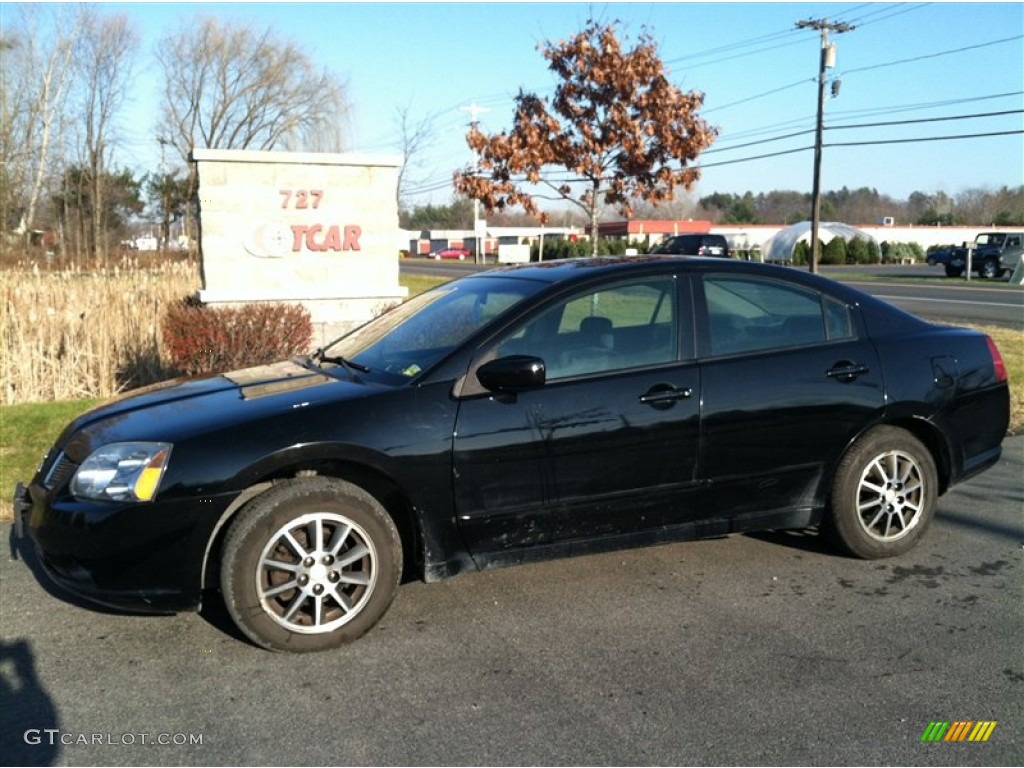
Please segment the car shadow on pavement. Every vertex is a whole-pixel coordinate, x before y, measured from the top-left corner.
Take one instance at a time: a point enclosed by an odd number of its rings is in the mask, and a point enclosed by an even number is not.
[[[784,530],[748,532],[742,535],[758,540],[816,554],[833,557],[848,557],[837,548],[829,539],[816,528]]]
[[[221,633],[255,648],[260,648],[238,629],[230,615],[220,593],[215,590],[208,590],[203,593],[201,606],[199,613],[201,618]]]

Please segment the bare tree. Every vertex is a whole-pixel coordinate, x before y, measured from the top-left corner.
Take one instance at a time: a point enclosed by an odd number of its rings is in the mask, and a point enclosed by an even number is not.
[[[633,216],[644,219],[674,219],[679,220],[687,218],[692,218],[697,208],[697,204],[688,195],[676,196],[671,202],[656,203],[641,199],[633,203]]]
[[[0,160],[3,170],[3,227],[11,226],[14,213],[23,228],[30,229],[34,226],[45,185],[49,179],[58,176],[51,160],[72,74],[73,42],[70,30],[74,29],[63,11],[54,12],[47,6],[24,5],[5,11],[3,38],[0,42]]]
[[[541,51],[559,80],[551,103],[533,93],[519,92],[512,130],[487,137],[474,126],[466,139],[478,156],[478,168],[468,167],[454,175],[455,190],[481,201],[489,211],[519,204],[530,213],[539,210],[529,189],[538,184],[587,212],[590,222],[594,255],[598,248],[598,220],[602,204],[616,207],[629,215],[633,201],[640,199],[658,203],[673,200],[676,187],[688,189],[699,179],[699,170],[689,165],[714,139],[718,131],[696,115],[704,100],[701,92],[683,92],[668,81],[653,38],[643,33],[635,49],[624,50],[615,33],[615,26],[589,21],[583,31],[568,40],[541,45]],[[552,179],[546,172],[554,167],[564,168],[569,178]]]
[[[409,186],[421,183],[419,179],[412,178],[409,173],[414,168],[418,169],[422,167],[421,153],[432,145],[436,138],[433,116],[428,116],[417,121],[410,115],[411,108],[409,104],[396,108],[394,122],[398,135],[398,146],[403,162],[398,174],[398,182],[396,194],[397,202],[401,205],[406,196]]]
[[[224,25],[212,17],[190,22],[160,41],[155,55],[165,83],[164,101],[157,129],[157,140],[164,146],[173,146],[188,169],[189,198],[196,194],[195,166],[188,161],[192,148],[272,150],[277,149],[321,151],[342,149],[341,129],[347,113],[344,84],[325,70],[318,72],[304,52],[293,44],[276,40],[269,29],[259,33],[246,26]],[[191,233],[192,225],[186,208],[186,231]]]
[[[259,33],[248,27],[227,25],[209,17],[189,23],[160,42],[156,55],[166,88],[157,136],[176,148],[184,162],[194,147],[268,150],[283,147],[296,150],[322,144],[322,136],[335,134],[344,116],[344,85],[326,71],[318,72],[304,52],[295,45],[276,40],[269,29]]]
[[[105,183],[110,177],[107,172],[114,143],[114,120],[126,102],[131,84],[134,56],[139,47],[139,35],[124,15],[101,17],[92,6],[85,6],[78,20],[78,40],[75,57],[78,74],[81,135],[82,164],[86,170],[85,182],[90,186],[91,213],[84,239],[85,248],[106,259],[108,244],[104,235],[106,228],[105,216],[107,211]]]

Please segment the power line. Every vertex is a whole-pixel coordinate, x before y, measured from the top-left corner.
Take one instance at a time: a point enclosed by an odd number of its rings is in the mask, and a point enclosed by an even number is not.
[[[732,160],[728,160],[705,164],[700,164],[694,167],[701,169],[712,168],[722,166],[755,161],[804,152],[815,149],[813,145],[803,147],[765,154]]]
[[[1024,90],[987,95],[913,104],[906,104],[894,106],[881,106],[873,108],[844,112],[831,112],[831,118],[834,124],[836,118],[845,116],[847,118],[877,114],[893,114],[921,109],[929,109],[966,104],[974,102],[1013,97],[1024,95]]]
[[[828,147],[865,146],[875,145],[896,144],[937,141],[982,138],[1024,134],[1024,129],[1003,131],[969,134],[952,135],[932,137],[925,137],[854,142],[839,142],[827,144]]]
[[[905,120],[895,121],[887,121],[846,125],[826,125],[824,130],[842,130],[926,123],[941,122],[1002,116],[1024,113],[1023,109],[992,112]],[[702,155],[733,151],[775,142],[806,135],[814,132],[813,128],[755,141],[752,141],[728,147],[714,147],[704,151]]]
[[[895,7],[889,6],[881,6],[879,10],[874,11],[852,19],[850,20],[859,26],[863,26],[880,22],[901,15],[923,9],[933,3],[925,3],[906,8],[899,8],[907,3],[898,3]],[[849,17],[849,11],[843,15]]]
[[[1015,41],[1024,38],[1024,34],[1022,34],[955,49],[917,56],[874,65],[847,70],[843,70],[843,75],[868,71],[935,58],[946,56]]]
[[[771,143],[809,134],[814,132],[814,128],[786,134],[779,136],[746,143],[728,147],[721,147],[704,150],[701,155],[713,154],[715,153],[733,151],[740,149]]]
[[[697,59],[723,52],[733,52],[740,48],[751,47],[783,38],[795,36],[792,29],[786,29],[778,32],[770,33],[740,41],[673,58],[663,59],[663,63],[668,64],[678,63],[693,59]]]
[[[1024,113],[1024,110],[1018,109],[975,114],[903,120],[833,126],[827,126],[827,130],[841,130],[861,128],[939,122],[1011,115]]]
[[[831,128],[837,128],[840,121],[878,114],[890,115],[907,112],[961,105],[983,101],[988,101],[1024,95],[1024,91],[1009,92],[910,104],[886,105],[865,109],[842,112],[831,111],[829,123]],[[813,114],[744,131],[739,131],[720,138],[713,149],[705,152],[722,151],[721,145],[736,141],[771,133],[778,130],[789,130],[814,119]]]
[[[802,85],[814,82],[814,78],[804,78],[795,82],[736,101],[708,109],[703,110],[703,114],[709,114],[713,112],[729,108],[781,92]]]

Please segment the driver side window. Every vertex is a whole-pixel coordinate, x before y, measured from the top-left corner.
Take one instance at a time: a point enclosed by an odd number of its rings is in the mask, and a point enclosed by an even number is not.
[[[557,304],[519,328],[498,345],[497,357],[520,354],[537,356],[545,361],[548,381],[672,362],[677,359],[678,342],[676,285],[673,278],[656,278],[611,286],[575,295]]]

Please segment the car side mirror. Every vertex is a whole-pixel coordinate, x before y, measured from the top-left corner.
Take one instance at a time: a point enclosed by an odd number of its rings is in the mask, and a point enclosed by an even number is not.
[[[481,385],[488,390],[494,392],[514,393],[542,387],[546,380],[546,365],[540,357],[522,355],[514,355],[494,359],[477,368],[476,376]]]

